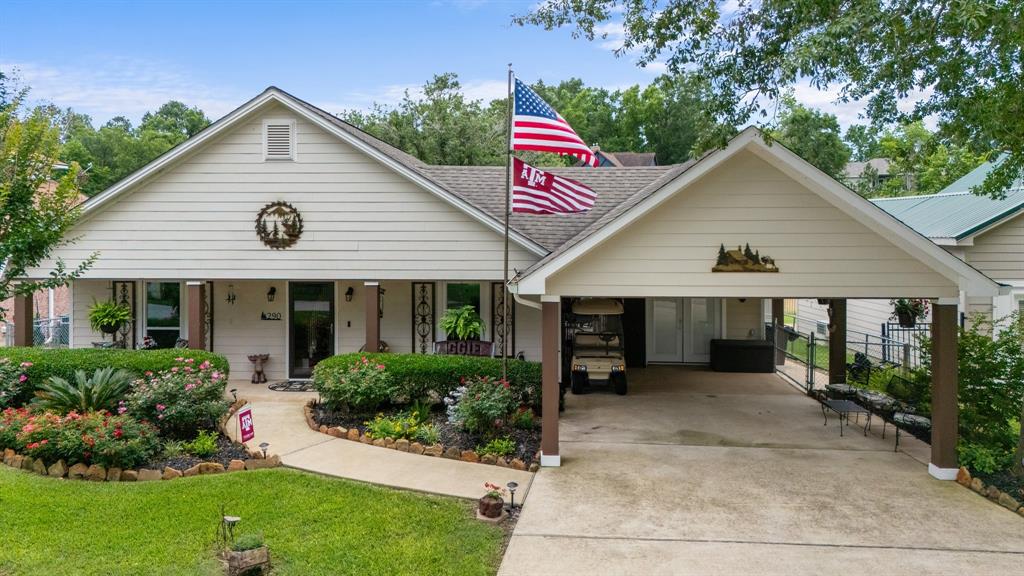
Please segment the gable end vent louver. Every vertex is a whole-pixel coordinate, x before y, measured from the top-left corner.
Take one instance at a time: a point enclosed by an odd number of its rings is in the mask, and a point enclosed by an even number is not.
[[[294,122],[288,121],[269,121],[264,124],[265,159],[270,160],[290,160],[294,159],[294,137],[295,127]]]

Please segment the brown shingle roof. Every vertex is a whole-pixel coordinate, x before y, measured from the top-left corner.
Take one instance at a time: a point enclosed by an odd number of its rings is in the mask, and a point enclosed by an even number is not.
[[[513,214],[509,225],[552,252],[596,221],[669,172],[673,171],[677,166],[636,168],[609,168],[597,169],[586,167],[544,168],[549,172],[581,182],[597,192],[595,207],[587,213],[562,215],[545,215]],[[495,217],[501,219],[504,207],[505,177],[505,166],[445,166],[431,165],[424,168],[430,177],[450,191]]]

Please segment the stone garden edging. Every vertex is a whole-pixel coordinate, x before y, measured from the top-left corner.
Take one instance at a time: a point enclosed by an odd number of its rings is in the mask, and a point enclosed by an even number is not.
[[[19,454],[12,449],[8,448],[3,451],[3,464],[16,469],[23,469],[44,476],[77,480],[121,482],[168,480],[183,477],[279,467],[281,463],[280,455],[265,456],[259,449],[249,450],[249,458],[231,460],[227,467],[218,462],[202,462],[182,471],[168,466],[161,470],[144,468],[124,470],[114,467],[108,469],[98,464],[89,465],[78,463],[68,467],[63,459],[47,466],[42,460]],[[247,402],[243,398],[232,403],[227,414],[220,423],[219,428],[228,436],[225,426],[231,416]]]
[[[986,486],[980,478],[972,477],[969,471],[966,467],[960,467],[956,479],[959,484],[1020,515],[1024,517],[1024,506],[1008,493],[1004,492],[992,485]]]
[[[379,438],[373,438],[356,428],[346,428],[338,426],[329,427],[325,425],[317,425],[313,415],[313,407],[316,401],[311,400],[303,406],[304,415],[307,425],[311,430],[337,438],[358,442],[369,445],[420,455],[434,457],[440,457],[474,463],[493,465],[524,471],[535,472],[539,469],[539,465],[536,461],[527,466],[525,462],[518,458],[509,459],[503,456],[486,455],[480,456],[473,450],[463,450],[454,446],[446,447],[441,444],[425,446],[418,442],[411,442],[405,439]]]

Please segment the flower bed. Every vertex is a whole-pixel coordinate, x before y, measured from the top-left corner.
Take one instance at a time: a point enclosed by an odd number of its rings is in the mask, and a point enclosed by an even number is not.
[[[471,462],[495,465],[534,472],[539,468],[540,426],[530,430],[514,429],[505,430],[501,439],[507,438],[516,445],[512,453],[503,455],[489,454],[484,448],[490,441],[479,435],[471,434],[448,422],[447,417],[441,413],[431,413],[428,423],[437,429],[437,442],[426,443],[413,439],[397,439],[389,437],[375,438],[367,425],[368,419],[343,415],[311,400],[306,407],[307,423],[311,429],[336,437],[427,456],[443,457]],[[380,414],[386,418],[400,419],[406,412],[395,409]]]
[[[50,413],[33,414],[24,408],[18,409],[9,408],[0,414],[0,446],[3,450],[3,464],[56,478],[78,479],[96,481],[130,481],[166,480],[197,475],[277,467],[282,464],[278,455],[265,455],[259,450],[249,450],[242,444],[235,443],[222,434],[216,436],[215,452],[202,458],[186,454],[168,457],[158,452],[160,446],[156,429],[145,422],[138,422],[127,416],[100,412],[81,415],[73,412],[63,416]],[[241,398],[230,406],[220,426],[246,402]]]

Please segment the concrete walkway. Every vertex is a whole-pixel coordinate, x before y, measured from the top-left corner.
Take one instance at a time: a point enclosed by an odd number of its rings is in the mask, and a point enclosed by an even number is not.
[[[247,399],[252,407],[256,437],[247,444],[254,448],[262,442],[270,443],[269,452],[280,455],[285,466],[317,473],[417,491],[474,499],[482,497],[484,481],[502,485],[515,480],[520,486],[516,493],[516,502],[526,499],[534,474],[500,467],[411,454],[332,437],[309,429],[304,419],[302,406],[309,400],[316,397],[316,393],[275,392],[262,385],[254,385],[247,382],[232,382],[228,388],[238,388],[238,397]],[[236,439],[238,433],[237,420],[233,417],[229,424]]]
[[[662,367],[632,372],[630,395],[623,397],[599,393],[569,397],[561,423],[562,468],[542,468],[533,482],[530,503],[524,508],[499,572],[501,576],[636,574],[815,575],[830,573],[931,574],[1017,574],[1024,560],[1024,519],[952,482],[934,481],[916,458],[926,457],[923,443],[907,442],[911,454],[893,452],[892,428],[883,442],[879,427],[866,437],[852,424],[841,438],[833,418],[825,427],[819,406],[774,375],[728,374]]]

